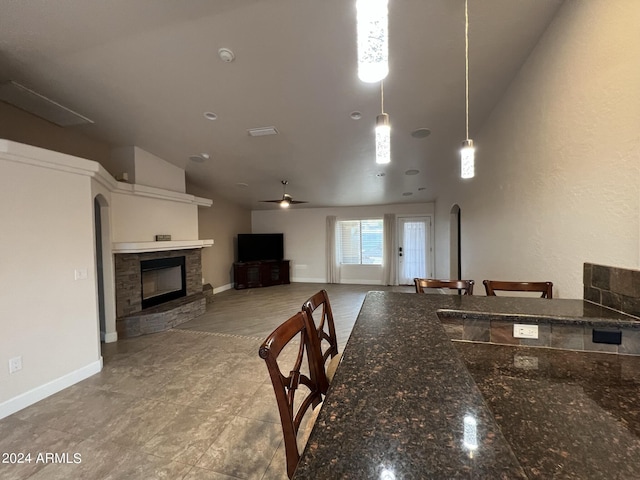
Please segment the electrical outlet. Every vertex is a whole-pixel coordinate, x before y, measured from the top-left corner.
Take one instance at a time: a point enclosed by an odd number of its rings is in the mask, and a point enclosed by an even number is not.
[[[84,280],[88,278],[88,272],[86,268],[82,268],[78,269],[75,269],[74,274],[75,280]]]
[[[513,334],[514,338],[521,338],[538,339],[538,325],[514,324],[513,327]]]
[[[20,356],[12,358],[9,361],[9,374],[13,374],[21,370],[22,368],[22,358],[23,357]]]

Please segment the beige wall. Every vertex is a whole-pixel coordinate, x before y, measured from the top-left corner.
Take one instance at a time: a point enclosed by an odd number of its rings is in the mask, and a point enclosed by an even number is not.
[[[91,177],[26,164],[11,159],[11,155],[0,152],[0,222],[3,231],[0,237],[0,332],[0,418],[43,398],[100,370],[101,362],[96,294]],[[9,376],[7,367],[9,358],[22,357],[23,370]],[[76,279],[76,271],[86,272],[86,278]]]
[[[481,130],[471,135],[477,143],[476,178],[466,182],[458,181],[438,197],[436,230],[438,234],[438,273],[448,272],[448,223],[450,207],[457,202],[462,209],[462,244],[463,276],[473,278],[478,282],[485,278],[521,280],[552,280],[555,285],[554,297],[582,298],[582,264],[587,262],[632,268],[640,267],[640,134],[640,65],[634,53],[640,49],[640,3],[636,0],[568,0],[564,5]]]
[[[206,191],[187,186],[188,192],[194,195],[207,197],[213,200],[213,205],[209,207],[198,207],[198,226],[200,239],[214,239],[214,246],[202,249],[202,267],[205,283],[210,283],[216,291],[227,288],[233,283],[232,267],[235,260],[235,245],[237,233],[251,233],[251,211],[229,202]]]
[[[381,218],[388,213],[393,213],[397,216],[431,216],[434,211],[434,203],[421,203],[417,204],[400,204],[373,206],[317,208],[304,208],[294,207],[287,209],[258,210],[252,212],[252,233],[284,233],[285,257],[291,261],[291,281],[296,282],[326,282],[326,219],[328,215],[336,216],[337,220],[373,218]],[[377,265],[342,265],[340,275],[341,283],[356,283],[374,285],[383,284],[383,268]]]
[[[10,105],[0,101],[0,138],[6,139],[92,160],[103,163],[108,161],[111,147],[109,144],[91,139],[84,135],[78,130],[72,127],[63,128]],[[91,129],[91,126],[84,126],[83,129]]]

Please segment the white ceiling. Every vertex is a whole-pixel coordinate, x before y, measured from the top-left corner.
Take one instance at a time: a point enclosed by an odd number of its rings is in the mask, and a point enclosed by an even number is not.
[[[190,183],[252,208],[279,208],[259,201],[282,196],[281,179],[289,180],[288,193],[312,207],[433,201],[444,181],[458,175],[457,151],[465,135],[464,102],[464,0],[390,0],[390,73],[384,83],[385,111],[390,114],[392,129],[392,164],[378,167],[374,160],[373,125],[380,108],[380,84],[364,84],[357,79],[355,41],[355,0],[0,0],[0,82],[14,80],[94,120],[96,124],[68,127],[116,146],[135,145],[185,169]],[[470,0],[470,136],[477,132],[559,8],[563,0]],[[246,129],[274,125],[281,133],[276,136],[249,138]],[[216,54],[220,47],[232,48],[237,58],[231,63],[223,63]],[[409,133],[419,127],[428,127],[433,133],[426,139],[414,139]],[[187,157],[204,151],[212,157],[204,163],[193,163]],[[216,112],[218,119],[210,122],[203,117],[205,111]],[[351,120],[351,111],[362,111],[362,120]],[[421,171],[417,176],[404,175],[409,168]]]

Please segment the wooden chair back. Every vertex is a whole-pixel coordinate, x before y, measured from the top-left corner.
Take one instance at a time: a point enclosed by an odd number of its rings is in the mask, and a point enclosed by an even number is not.
[[[302,421],[309,409],[320,404],[322,400],[321,392],[315,380],[316,376],[315,370],[318,363],[309,340],[314,333],[308,330],[309,321],[306,312],[298,312],[274,330],[266,339],[259,348],[259,356],[265,360],[274,390],[283,431],[286,459],[287,475],[292,477],[300,457],[300,452],[298,448],[298,433]],[[297,353],[295,360],[286,374],[282,372],[278,362],[278,357],[285,347],[290,351],[289,345]],[[306,358],[309,371],[309,375],[303,373]],[[296,395],[299,391],[303,398],[302,402],[296,400]],[[304,390],[299,389],[306,386]]]
[[[425,288],[437,288],[456,289],[461,291],[463,295],[472,295],[473,293],[474,280],[444,280],[432,279],[414,278],[416,293],[425,293]]]
[[[549,281],[543,282],[514,282],[506,281],[484,280],[483,283],[484,284],[487,296],[496,296],[496,291],[510,291],[533,292],[541,292],[541,298],[553,299],[553,295],[552,291],[553,283]]]
[[[326,374],[326,365],[330,360],[338,355],[338,346],[335,325],[332,310],[327,292],[323,289],[312,296],[302,305],[302,310],[306,312],[311,323],[316,332],[318,343],[317,347],[320,352],[318,372],[319,377],[317,381],[323,394],[326,394],[329,384],[329,380]],[[320,313],[316,312],[321,308]]]

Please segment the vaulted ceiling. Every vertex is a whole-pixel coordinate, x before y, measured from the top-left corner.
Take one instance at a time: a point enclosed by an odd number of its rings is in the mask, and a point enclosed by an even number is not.
[[[390,72],[384,83],[384,104],[392,125],[392,163],[383,167],[374,163],[374,119],[380,111],[380,85],[360,82],[356,70],[355,0],[181,0],[56,0],[0,0],[0,83],[15,81],[95,121],[91,124],[67,127],[116,146],[135,145],[185,169],[189,183],[254,209],[279,207],[258,201],[282,196],[281,179],[289,180],[288,193],[314,207],[432,201],[437,197],[439,186],[458,176],[458,148],[465,137],[464,0],[389,0]],[[474,137],[560,7],[563,0],[469,0],[470,74],[470,134]],[[274,125],[280,134],[273,136],[250,137],[247,129]],[[226,63],[217,56],[220,48],[232,49],[236,60]],[[413,138],[411,131],[426,127],[432,132],[427,138]],[[210,155],[203,163],[192,162],[189,157],[203,153]],[[217,120],[205,119],[204,112],[215,112]],[[350,118],[353,111],[362,112],[360,121]],[[418,174],[406,175],[407,170],[419,170]]]

